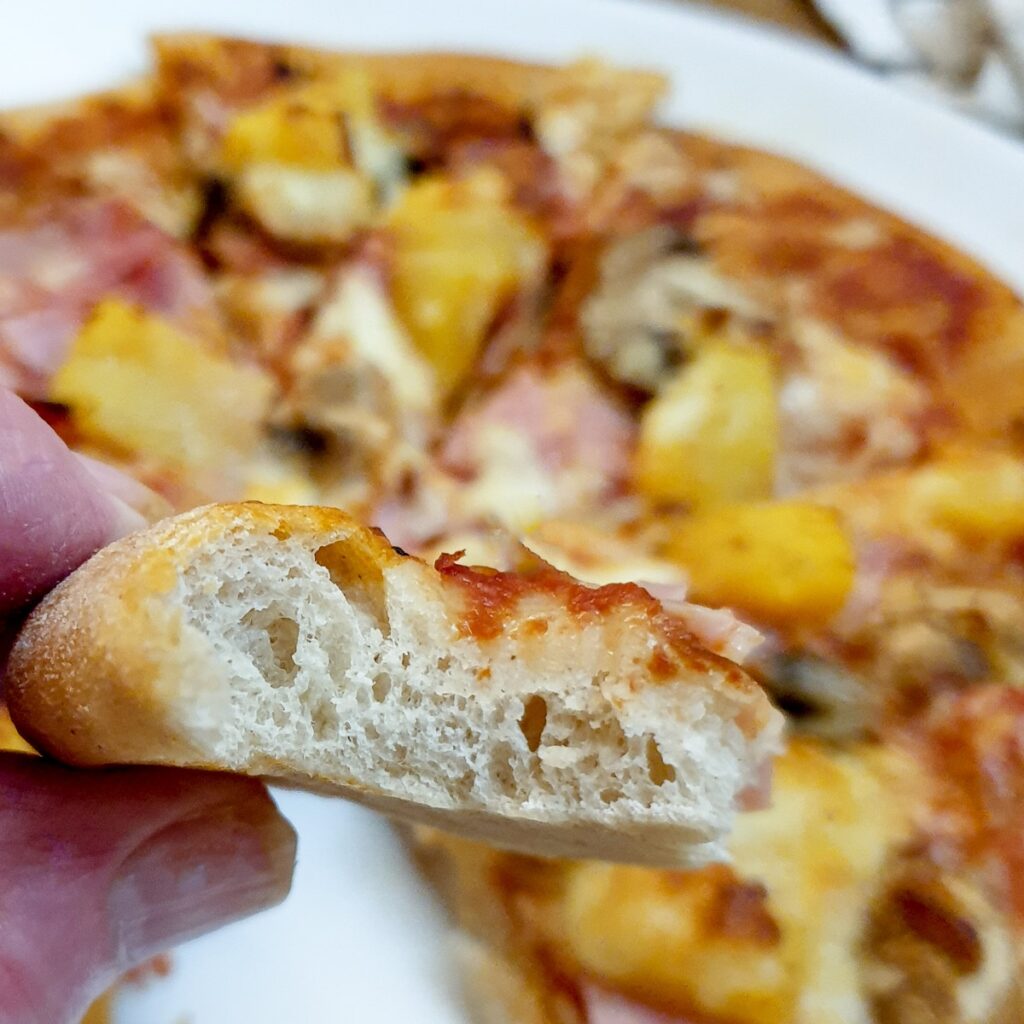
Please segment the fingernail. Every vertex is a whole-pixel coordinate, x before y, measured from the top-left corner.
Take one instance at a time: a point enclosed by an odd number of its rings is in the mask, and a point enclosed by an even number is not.
[[[216,804],[193,816],[171,823],[148,837],[122,862],[110,890],[108,907],[116,958],[123,968],[218,927],[279,903],[289,892],[296,845],[295,834],[266,794],[255,790],[252,796],[227,804]]]

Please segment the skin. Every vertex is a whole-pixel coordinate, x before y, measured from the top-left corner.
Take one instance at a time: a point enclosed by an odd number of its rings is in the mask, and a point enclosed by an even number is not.
[[[90,1001],[127,969],[178,943],[280,902],[288,892],[294,863],[295,835],[259,782],[230,776],[162,769],[122,769],[97,772],[73,771],[33,756],[0,752],[0,1024],[62,1024],[78,1020]],[[102,545],[140,526],[162,510],[160,500],[131,480],[69,451],[44,422],[16,396],[0,388],[0,659],[27,608]]]

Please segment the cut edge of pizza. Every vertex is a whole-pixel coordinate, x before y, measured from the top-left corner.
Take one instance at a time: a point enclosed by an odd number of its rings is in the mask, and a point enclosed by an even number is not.
[[[12,717],[38,748],[73,764],[157,763],[245,772],[345,794],[377,808],[507,846],[555,856],[591,856],[656,864],[700,863],[718,857],[738,805],[763,794],[763,775],[779,741],[781,718],[760,689],[736,665],[701,646],[685,624],[636,584],[589,587],[542,564],[521,574],[475,569],[444,556],[431,568],[337,510],[249,504],[201,507],[106,548],[68,579],[30,617],[11,656],[7,685]]]

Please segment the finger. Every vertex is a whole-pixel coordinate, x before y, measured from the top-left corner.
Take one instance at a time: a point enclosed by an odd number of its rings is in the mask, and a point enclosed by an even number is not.
[[[99,487],[108,497],[120,502],[129,510],[138,513],[147,524],[168,515],[173,511],[169,502],[152,490],[109,464],[77,452],[73,455],[83,466]]]
[[[96,477],[28,406],[9,391],[0,389],[0,616],[8,613],[38,598],[104,544],[144,524],[144,518],[124,501],[114,499],[102,488]]]
[[[76,1019],[91,1000],[125,970],[178,943],[282,901],[290,886],[296,836],[258,781],[228,776],[157,768],[78,773],[27,755],[0,754],[0,1024],[59,1024]]]

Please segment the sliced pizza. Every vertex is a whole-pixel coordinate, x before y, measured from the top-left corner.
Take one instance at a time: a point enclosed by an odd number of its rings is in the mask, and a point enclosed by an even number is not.
[[[431,568],[337,510],[249,505],[203,507],[107,547],[56,589],[29,618],[11,655],[6,681],[8,700],[19,729],[38,747],[73,764],[157,763],[247,772],[340,792],[381,809],[498,843],[547,855],[589,855],[651,863],[697,863],[718,856],[740,800],[763,799],[763,776],[778,740],[781,720],[758,687],[734,664],[701,646],[686,623],[637,585],[586,586],[540,562],[522,574],[471,568],[446,555]]]

